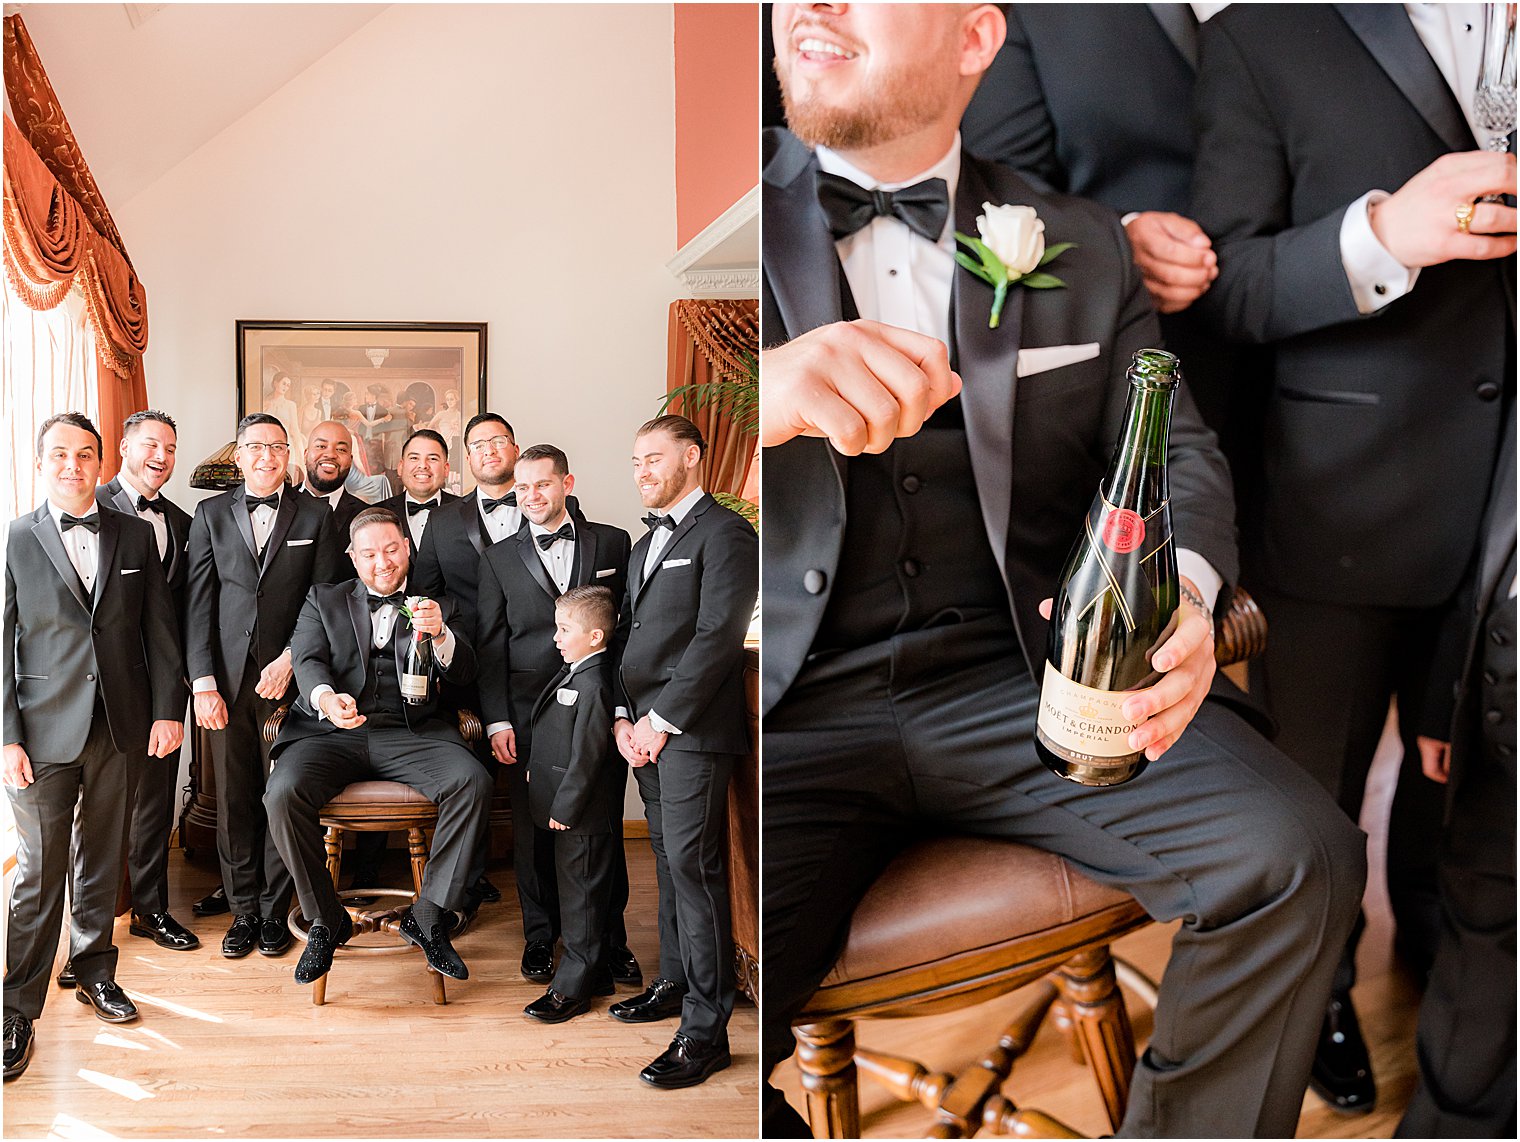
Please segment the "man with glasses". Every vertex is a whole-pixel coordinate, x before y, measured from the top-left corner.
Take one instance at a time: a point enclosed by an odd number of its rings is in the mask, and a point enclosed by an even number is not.
[[[276,956],[288,949],[291,939],[285,919],[292,883],[268,835],[262,799],[269,765],[262,743],[262,725],[287,693],[293,672],[289,641],[309,586],[347,578],[349,570],[326,503],[286,490],[285,477],[290,455],[286,430],[277,418],[261,413],[245,417],[238,425],[236,458],[245,484],[199,503],[189,533],[189,596],[186,653],[197,725],[211,732],[212,760],[218,799],[217,843],[223,881],[233,919],[222,945],[223,956],[240,959],[257,947],[262,955]]]

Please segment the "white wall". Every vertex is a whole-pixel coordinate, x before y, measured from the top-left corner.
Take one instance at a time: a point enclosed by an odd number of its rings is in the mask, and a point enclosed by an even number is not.
[[[513,422],[521,445],[550,440],[569,452],[583,506],[591,518],[642,529],[628,461],[632,429],[653,414],[664,389],[667,305],[683,291],[664,266],[675,250],[673,33],[671,5],[397,5],[388,9],[279,91],[128,202],[111,206],[149,298],[150,340],[146,361],[149,399],[180,421],[180,466],[169,493],[187,507],[201,497],[187,486],[194,464],[232,437],[236,419],[234,321],[238,319],[483,320],[489,322],[488,404]]]

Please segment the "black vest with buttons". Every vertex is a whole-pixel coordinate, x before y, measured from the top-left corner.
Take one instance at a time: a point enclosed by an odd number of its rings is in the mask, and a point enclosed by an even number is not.
[[[1509,584],[1514,581],[1517,568],[1513,553],[1499,581],[1499,587],[1485,617],[1481,652],[1482,670],[1481,704],[1484,751],[1491,757],[1512,762],[1516,736],[1516,599],[1508,596]]]
[[[397,671],[394,640],[402,620],[398,614],[392,621],[390,635],[383,646],[375,647],[371,641],[365,698],[359,703],[359,712],[366,716],[366,728],[407,728],[407,723],[403,709],[404,701],[401,693]]]

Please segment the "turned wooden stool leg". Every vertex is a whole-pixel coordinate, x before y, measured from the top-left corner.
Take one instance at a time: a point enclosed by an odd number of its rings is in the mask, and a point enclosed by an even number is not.
[[[330,826],[325,830],[324,843],[326,855],[326,866],[336,891],[339,885],[340,875],[343,830],[336,826]]]
[[[1078,953],[1062,965],[1052,977],[1074,1021],[1077,1034],[1099,1088],[1111,1125],[1117,1129],[1125,1113],[1135,1061],[1135,1049],[1131,1027],[1116,981],[1113,963],[1107,945]]]
[[[849,1020],[828,1020],[822,1022],[795,1026],[792,1031],[798,1044],[797,1059],[807,1100],[809,1120],[816,1138],[858,1138],[860,1133],[858,1078],[854,1060],[855,1048],[854,1023]]]

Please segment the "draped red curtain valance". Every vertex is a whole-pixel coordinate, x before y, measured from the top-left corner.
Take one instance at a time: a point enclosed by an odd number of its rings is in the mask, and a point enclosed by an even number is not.
[[[30,309],[44,310],[56,307],[76,284],[82,288],[95,338],[99,366],[99,426],[106,442],[102,478],[116,474],[121,422],[131,413],[147,406],[142,357],[148,338],[146,297],[109,212],[79,148],[19,15],[4,17],[5,88],[18,122],[6,116],[4,130],[4,266],[11,288]]]
[[[746,353],[752,357],[758,352],[759,336],[758,302],[752,299],[686,299],[673,302],[670,309],[667,393],[684,385],[717,382],[748,383],[753,377],[746,365]],[[701,475],[703,487],[709,491],[744,495],[755,459],[757,438],[754,432],[741,432],[729,416],[724,416],[710,403],[702,404],[677,398],[670,409],[688,417],[700,428],[709,445]]]

